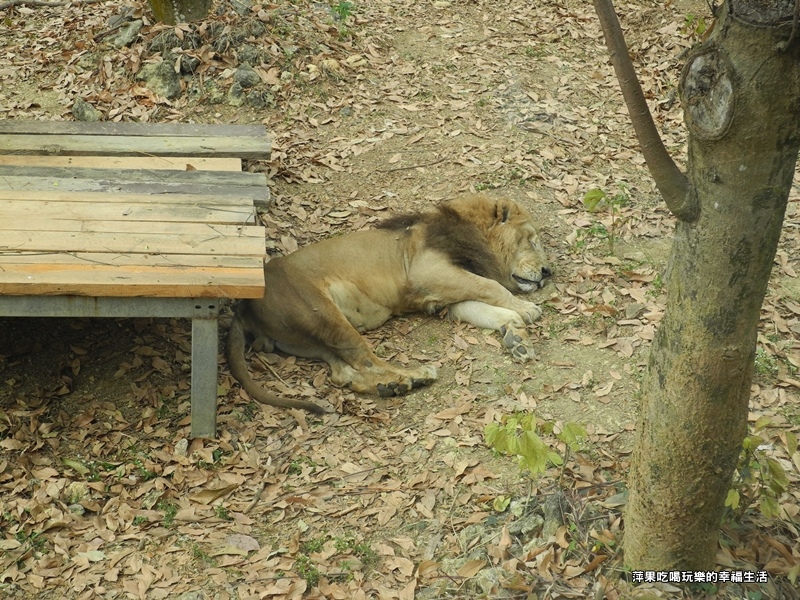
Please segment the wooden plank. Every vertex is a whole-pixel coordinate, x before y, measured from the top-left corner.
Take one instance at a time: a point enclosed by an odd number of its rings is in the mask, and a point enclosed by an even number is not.
[[[265,256],[190,254],[127,254],[76,252],[72,253],[54,252],[21,252],[17,251],[7,252],[0,251],[0,270],[8,265],[89,265],[93,264],[118,267],[208,267],[218,269],[232,268],[237,269],[262,269]]]
[[[6,189],[25,189],[21,184],[28,180],[32,181],[43,180],[52,187],[51,181],[67,180],[72,181],[96,181],[102,183],[114,183],[120,185],[135,183],[151,183],[185,185],[191,186],[202,185],[209,185],[241,187],[265,187],[267,183],[266,174],[238,171],[167,170],[149,169],[123,170],[112,168],[91,168],[38,166],[24,167],[4,165],[0,164],[0,184]]]
[[[45,217],[37,220],[35,229],[27,228],[23,230],[19,221],[5,218],[0,208],[0,231],[24,231],[33,235],[37,232],[47,231],[51,232],[100,233],[131,233],[142,232],[166,235],[181,235],[243,237],[259,239],[263,245],[264,233],[264,228],[259,226],[232,224],[216,224],[187,222],[177,223],[154,223],[137,221],[77,220],[52,219]]]
[[[105,122],[89,123],[73,121],[41,121],[8,119],[0,122],[0,134],[72,135],[119,136],[138,136],[142,137],[159,136],[184,137],[237,137],[269,138],[264,125],[193,124],[189,123],[149,123],[127,122]]]
[[[0,214],[4,219],[14,221],[20,224],[33,224],[44,215],[49,219],[60,219],[84,221],[93,220],[113,220],[159,222],[191,222],[241,224],[255,224],[255,210],[252,204],[248,206],[222,205],[217,204],[197,205],[162,204],[153,202],[143,203],[48,201],[25,200],[23,201],[0,201]]]
[[[201,206],[211,204],[218,206],[238,207],[253,206],[253,200],[248,195],[240,193],[222,196],[213,196],[173,193],[168,193],[157,195],[143,193],[63,192],[55,190],[41,191],[13,190],[0,190],[0,202],[45,201],[56,203],[61,202],[80,202],[122,204],[147,204],[151,203],[167,205],[194,205]]]
[[[212,233],[181,233],[177,234],[165,233],[153,233],[145,231],[124,232],[27,231],[13,230],[4,230],[0,242],[0,252],[23,251],[33,252],[40,251],[135,253],[176,254],[230,254],[264,256],[264,243],[262,237],[229,236]]]
[[[86,156],[174,156],[229,157],[255,159],[268,159],[270,154],[269,141],[247,137],[188,137],[166,136],[145,137],[133,136],[54,135],[18,134],[20,135],[0,135],[0,154],[32,154]]]
[[[164,170],[175,170],[184,171],[190,166],[196,169],[206,171],[241,171],[241,160],[237,158],[166,157],[131,157],[69,156],[17,155],[0,155],[0,164],[5,165],[23,166],[101,168]]]
[[[263,269],[257,265],[255,256],[253,268],[175,267],[129,268],[96,264],[68,265],[36,264],[22,264],[4,265],[0,272],[0,295],[61,295],[131,297],[158,297],[261,298],[264,291]]]
[[[195,182],[158,181],[156,177],[151,181],[118,181],[113,178],[102,179],[38,177],[4,175],[0,171],[0,190],[5,191],[17,190],[34,191],[49,191],[56,190],[75,193],[110,193],[145,194],[154,196],[183,194],[202,195],[217,197],[236,195],[241,198],[246,198],[253,203],[263,203],[264,199],[271,196],[263,178],[256,175],[256,181],[250,180],[249,185],[240,179],[239,184],[232,182],[225,184],[212,183],[206,178],[197,177]]]

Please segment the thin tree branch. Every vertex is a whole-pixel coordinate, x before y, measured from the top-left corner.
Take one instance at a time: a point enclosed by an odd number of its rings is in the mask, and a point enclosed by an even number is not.
[[[614,69],[618,79],[633,126],[648,168],[669,210],[680,220],[690,222],[695,221],[699,214],[699,206],[696,196],[688,179],[675,163],[667,151],[654,123],[630,58],[622,30],[611,0],[594,0],[595,10],[599,18]]]

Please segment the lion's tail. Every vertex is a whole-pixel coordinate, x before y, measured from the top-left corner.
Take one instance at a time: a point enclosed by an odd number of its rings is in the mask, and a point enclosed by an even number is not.
[[[302,409],[317,414],[323,414],[328,412],[318,405],[308,401],[283,397],[267,391],[256,384],[250,376],[245,360],[245,346],[246,342],[244,326],[238,315],[234,315],[228,335],[227,346],[227,355],[230,371],[233,376],[251,397],[261,403],[277,407]]]

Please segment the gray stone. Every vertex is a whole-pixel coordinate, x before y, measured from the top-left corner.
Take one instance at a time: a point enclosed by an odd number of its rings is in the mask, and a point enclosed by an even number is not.
[[[245,102],[246,99],[243,87],[238,83],[234,83],[231,87],[228,94],[228,104],[232,106],[237,107],[242,106]]]
[[[248,15],[251,11],[252,4],[252,0],[231,0],[230,3],[233,8],[238,14],[243,16]]]
[[[100,121],[102,116],[101,113],[90,104],[79,97],[77,97],[74,102],[72,108],[72,114],[77,120],[85,122],[96,122]]]
[[[163,61],[153,64],[147,64],[142,67],[137,76],[138,80],[143,80],[148,88],[156,94],[168,99],[173,99],[181,96],[181,89],[179,77],[175,71],[172,64],[167,61]]]
[[[480,570],[470,583],[478,587],[483,593],[487,597],[498,600],[512,597],[511,592],[502,587],[502,583],[508,579],[509,575],[504,569],[497,567],[493,567]]]
[[[186,592],[181,594],[174,599],[176,600],[207,600],[208,596],[204,592],[200,591],[192,591]]]
[[[117,35],[110,40],[113,46],[120,48],[130,46],[138,36],[143,24],[142,20],[136,19],[138,20],[133,21],[122,27]]]
[[[547,497],[543,503],[544,521],[542,529],[541,537],[546,540],[555,535],[557,529],[564,524],[564,520],[562,506],[568,505],[563,493],[559,491]]]
[[[200,65],[202,61],[198,58],[187,54],[182,54],[180,57],[180,67],[181,73],[186,74],[193,74]]]
[[[234,84],[238,84],[243,88],[251,88],[261,83],[261,79],[258,73],[247,63],[243,63],[235,72],[233,78]]]
[[[249,35],[257,38],[265,34],[267,28],[261,21],[251,20],[245,24],[245,29]]]
[[[532,532],[540,529],[544,525],[544,520],[540,515],[532,514],[528,514],[508,523],[508,528],[509,534],[517,536],[525,537]]]
[[[253,44],[243,44],[237,51],[237,58],[241,64],[247,63],[248,65],[259,64],[265,59],[265,52]]]
[[[201,91],[200,97],[205,103],[213,105],[225,103],[225,93],[214,80],[209,79],[206,80]]]
[[[248,105],[255,109],[263,109],[269,106],[270,107],[275,105],[275,98],[271,93],[255,89],[249,91],[246,96]]]

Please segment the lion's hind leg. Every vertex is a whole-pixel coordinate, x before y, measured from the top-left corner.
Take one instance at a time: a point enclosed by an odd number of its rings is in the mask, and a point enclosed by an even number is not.
[[[437,379],[437,373],[434,367],[424,365],[413,369],[405,369],[389,364],[373,355],[373,359],[357,368],[338,357],[326,359],[332,370],[331,379],[334,384],[347,386],[354,391],[362,393],[377,394],[382,397],[402,396],[415,389],[428,385]]]
[[[361,335],[332,301],[319,304],[313,325],[309,323],[295,324],[291,335],[287,334],[276,340],[276,346],[282,351],[300,356],[322,360],[328,363],[331,369],[331,381],[336,385],[349,387],[356,392],[379,395],[384,397],[405,395],[414,389],[430,384],[437,376],[435,368],[424,365],[414,368],[404,368],[390,364],[375,355]],[[304,336],[298,335],[302,329]]]
[[[525,319],[518,313],[510,309],[499,307],[476,301],[464,301],[453,304],[448,307],[448,316],[453,319],[471,324],[477,327],[496,330],[503,336],[503,344],[516,359],[525,361],[535,357],[526,329]]]

